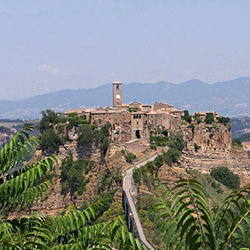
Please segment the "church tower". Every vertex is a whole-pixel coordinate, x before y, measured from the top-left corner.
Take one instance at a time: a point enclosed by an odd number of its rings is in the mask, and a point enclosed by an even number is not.
[[[118,107],[122,106],[122,83],[120,82],[113,82],[113,107]]]

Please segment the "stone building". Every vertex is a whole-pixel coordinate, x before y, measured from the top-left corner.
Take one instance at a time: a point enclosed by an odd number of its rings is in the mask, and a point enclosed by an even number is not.
[[[183,113],[182,111],[177,109],[172,105],[166,103],[158,102],[152,105],[144,104],[135,101],[129,104],[122,104],[122,82],[113,82],[113,107],[102,107],[95,109],[87,109],[81,108],[81,109],[66,111],[65,115],[75,111],[79,115],[83,115],[98,127],[100,127],[107,123],[111,123],[111,135],[113,140],[118,143],[123,143],[138,139],[145,139],[148,141],[150,136],[150,132],[159,128],[167,129],[170,134],[181,128],[181,117]]]

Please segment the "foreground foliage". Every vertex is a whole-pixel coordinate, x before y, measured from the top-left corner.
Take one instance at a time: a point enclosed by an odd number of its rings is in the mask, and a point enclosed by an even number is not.
[[[32,130],[30,126],[26,125],[23,130],[17,133],[8,144],[3,147],[0,152],[0,209],[13,209],[19,206],[20,207],[31,204],[35,201],[37,201],[44,196],[44,193],[48,191],[49,182],[44,180],[49,171],[51,171],[56,163],[56,159],[54,155],[46,158],[40,161],[35,162],[31,161],[30,164],[22,165],[24,160],[30,157],[31,153],[35,151],[35,144],[39,141],[34,137],[29,135],[28,131]]]
[[[170,189],[166,186],[163,197],[153,207],[151,213],[157,214],[156,220],[159,224],[159,230],[165,234],[165,241],[166,249],[209,249],[213,250],[220,249],[246,249],[250,248],[250,242],[249,238],[250,232],[250,202],[247,198],[250,193],[250,185],[234,191],[228,196],[218,208],[213,208],[207,198],[206,193],[201,184],[194,180],[181,180],[176,183],[174,187]]]

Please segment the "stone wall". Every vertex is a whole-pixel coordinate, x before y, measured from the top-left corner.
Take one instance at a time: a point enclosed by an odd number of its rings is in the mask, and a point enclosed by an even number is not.
[[[149,149],[150,147],[148,146],[150,146],[147,139],[136,139],[138,140],[134,140],[126,143],[126,146],[127,150],[133,153],[143,152],[144,151]]]

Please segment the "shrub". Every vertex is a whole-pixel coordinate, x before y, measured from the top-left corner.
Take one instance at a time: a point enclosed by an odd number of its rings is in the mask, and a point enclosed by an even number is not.
[[[163,155],[159,155],[155,158],[154,163],[157,169],[158,167],[158,169],[163,165],[164,161],[164,156]]]
[[[195,127],[193,124],[191,124],[187,127],[189,128],[193,131],[191,132],[194,133]]]
[[[134,170],[133,168],[133,173],[132,174],[134,182],[134,183],[139,184],[141,181],[141,169],[139,168],[135,168]]]
[[[212,124],[214,121],[214,114],[212,113],[208,113],[206,114],[205,123],[208,124]]]
[[[178,149],[172,148],[170,148],[167,153],[168,154],[170,159],[172,163],[176,163],[179,158],[180,158],[181,154],[181,153]]]
[[[236,174],[235,174],[226,167],[216,167],[218,168],[213,168],[210,174],[211,174],[211,176],[221,183],[227,187],[231,189],[234,189],[239,188],[240,184],[240,179],[238,175]]]
[[[131,163],[136,159],[136,155],[128,151],[123,150],[121,151],[125,158],[126,162]]]
[[[230,118],[229,117],[225,117],[222,116],[218,117],[218,122],[224,124],[224,125],[229,123],[230,122]]]
[[[147,170],[154,170],[155,168],[154,163],[151,161],[150,161],[148,162],[144,165],[144,168]]]
[[[77,133],[78,133],[78,141],[77,139],[78,146],[84,146],[89,147],[93,144],[95,135],[95,133],[92,126],[87,124],[84,124],[80,126]]]
[[[185,121],[183,121],[182,120],[181,125],[185,125],[185,126],[189,124]]]
[[[194,147],[196,153],[201,147],[195,143],[194,142]]]
[[[212,181],[211,184],[212,188],[214,188],[218,194],[222,194],[223,193],[223,189],[222,191],[221,187],[219,183],[218,184],[214,181]]]
[[[194,117],[194,120],[197,121],[198,124],[202,123],[201,122],[200,114],[196,113]]]
[[[184,110],[184,116],[182,117],[186,122],[191,123],[192,118],[191,117],[188,110]]]
[[[138,108],[136,107],[129,107],[128,110],[128,112],[137,112]]]
[[[168,137],[164,136],[165,135],[162,135],[158,136],[152,136],[150,137],[151,143],[159,147],[165,147],[167,145]]]
[[[84,178],[83,174],[87,174],[85,173],[88,172],[88,162],[83,160],[79,160],[74,162],[73,158],[71,154],[69,156],[62,161],[62,164],[60,168],[61,170],[61,174],[60,179],[62,187],[61,192],[62,194],[66,194],[69,190],[72,197],[76,192],[80,195],[85,191],[85,187],[89,180]]]
[[[164,156],[164,162],[169,166],[173,165],[172,164],[172,161],[170,155],[167,153],[165,153]]]
[[[41,112],[42,116],[42,118],[38,126],[38,127],[41,133],[42,132],[43,132],[54,126],[52,125],[58,122],[57,114],[52,110],[48,109],[46,110]]]
[[[183,135],[181,134],[177,134],[177,135],[169,137],[168,139],[167,146],[171,148],[174,148],[180,151],[181,153],[182,151],[185,147],[185,143],[183,139]]]
[[[102,153],[102,158],[104,158],[106,154],[107,150],[109,146],[110,141],[109,134],[109,130],[111,126],[111,124],[109,123],[107,123],[103,125],[100,130],[96,131],[95,136],[95,140],[97,145],[99,146]]]
[[[48,150],[50,153],[57,152],[60,145],[62,145],[62,139],[54,132],[52,128],[48,128],[40,137],[40,146],[43,151]]]
[[[67,126],[67,129],[70,129],[74,127],[78,127],[81,124],[89,124],[89,121],[87,121],[85,116],[78,116],[77,113],[73,113],[75,112],[71,113],[70,112],[68,119],[67,119],[69,123]]]
[[[243,146],[240,139],[238,138],[236,138],[232,140],[232,144],[237,147],[243,147]]]
[[[100,194],[104,192],[106,190],[110,190],[110,189],[112,186],[113,178],[110,170],[106,169],[99,175],[99,180],[100,184],[98,188],[98,193]]]
[[[158,147],[154,144],[156,143],[150,143],[150,147],[152,150],[156,150],[157,148]]]

